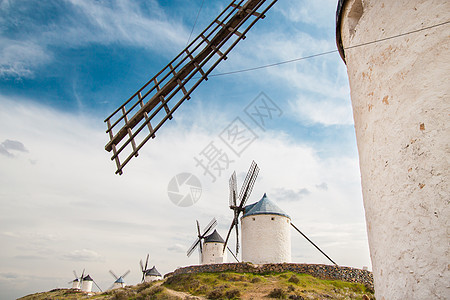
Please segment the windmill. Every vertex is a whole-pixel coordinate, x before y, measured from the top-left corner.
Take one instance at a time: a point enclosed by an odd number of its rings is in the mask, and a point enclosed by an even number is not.
[[[171,120],[175,111],[185,100],[189,100],[191,94],[203,80],[207,80],[209,75],[221,61],[226,59],[229,53],[245,36],[258,20],[263,19],[266,13],[278,0],[233,0],[206,29],[201,32],[197,37],[170,62],[109,116],[105,120],[107,127],[106,133],[109,134],[109,141],[104,148],[109,152],[114,152],[110,159],[115,161],[117,169],[116,173],[121,175],[124,167],[133,157],[137,157],[140,150],[150,138],[155,138],[155,133],[167,120]]]
[[[147,254],[145,265],[143,264],[142,260],[140,260],[140,264],[142,275],[141,283],[144,282],[148,282],[156,280],[162,279],[162,275],[158,272],[155,266],[149,269],[147,269],[149,257],[149,254]]]
[[[190,248],[189,248],[187,252],[187,256],[190,257],[193,252],[194,252],[195,248],[199,247],[200,260],[200,264],[202,262],[202,258],[203,250],[202,242],[209,233],[214,229],[217,224],[217,219],[213,218],[208,225],[204,228],[203,233],[200,230],[200,225],[198,220],[196,220],[197,230],[198,234],[197,238]]]
[[[149,257],[149,254],[147,254],[145,265],[145,267],[142,261],[141,259],[140,261],[140,265],[142,273],[142,277],[141,282],[144,282],[145,276],[145,274],[148,270],[147,269]]]
[[[115,278],[115,280],[113,284],[109,289],[109,290],[119,288],[125,287],[126,284],[125,283],[124,279],[130,272],[130,270],[126,271],[123,275],[119,276],[118,276],[111,270],[109,270],[110,274]]]
[[[225,252],[227,245],[228,240],[232,230],[234,226],[236,230],[236,256],[239,251],[239,215],[244,211],[244,207],[246,202],[250,196],[259,171],[259,168],[253,160],[242,186],[238,198],[237,195],[237,187],[236,172],[233,173],[229,181],[229,187],[230,191],[229,200],[229,206],[233,211],[234,217],[226,237],[223,252]]]
[[[78,277],[75,270],[73,270],[73,273],[75,277],[75,279],[69,282],[68,283],[68,284],[72,284],[72,289],[80,289],[81,287],[81,283],[84,276],[85,269],[83,269],[81,277]]]
[[[89,274],[85,276],[84,275],[84,269],[81,278],[80,276],[79,284],[81,291],[90,293],[92,290],[92,285],[95,284],[95,286],[100,290],[98,291],[102,292],[102,290],[95,281],[91,278]]]

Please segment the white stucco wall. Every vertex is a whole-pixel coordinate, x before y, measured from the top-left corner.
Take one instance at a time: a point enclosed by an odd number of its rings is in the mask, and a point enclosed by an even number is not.
[[[242,246],[242,262],[251,262],[255,264],[276,263],[291,262],[291,242],[290,219],[286,217],[278,215],[252,215],[241,218]]]
[[[126,286],[126,284],[124,283],[116,283],[116,281],[113,285],[112,289],[122,288]]]
[[[79,281],[73,281],[72,284],[72,289],[79,289],[80,288],[79,283]]]
[[[450,299],[449,212],[450,106],[450,24],[369,45],[345,50],[361,170],[362,189],[365,209],[370,250],[373,268],[376,299],[380,300],[403,299]],[[348,0],[342,15],[341,32],[344,48],[404,33],[450,20],[450,0],[384,0]]]
[[[203,264],[214,264],[227,262],[227,251],[223,252],[223,243],[208,242],[203,244],[202,263]]]
[[[159,280],[163,279],[162,278],[162,276],[148,276],[148,275],[144,277],[144,282],[149,282]]]
[[[93,283],[92,281],[82,281],[82,285],[81,290],[84,292],[90,292],[92,291],[92,287]]]

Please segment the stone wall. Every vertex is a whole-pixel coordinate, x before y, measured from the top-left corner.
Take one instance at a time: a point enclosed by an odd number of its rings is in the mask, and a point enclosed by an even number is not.
[[[193,273],[224,272],[228,271],[232,272],[261,274],[273,272],[279,273],[287,271],[306,274],[322,279],[331,280],[339,280],[364,284],[368,288],[373,291],[373,277],[372,272],[354,268],[328,265],[314,264],[298,264],[294,263],[272,264],[256,265],[249,263],[226,263],[222,264],[196,265],[176,269],[174,272],[169,273],[164,276],[165,278],[176,275],[183,274]]]

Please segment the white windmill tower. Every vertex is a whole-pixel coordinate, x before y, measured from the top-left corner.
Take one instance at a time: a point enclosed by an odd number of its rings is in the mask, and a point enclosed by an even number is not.
[[[223,252],[223,248],[225,243],[223,239],[217,231],[218,230],[214,230],[212,234],[209,235],[204,238],[202,258],[202,264],[216,264],[223,263],[227,262],[227,252]]]
[[[241,219],[242,239],[242,260],[246,262],[251,262],[256,264],[275,263],[282,263],[291,262],[291,218],[264,194],[261,200],[244,208],[244,213]]]
[[[145,271],[144,281],[147,282],[155,281],[157,280],[161,280],[162,278],[162,276],[156,268],[154,265],[151,269]]]
[[[80,281],[81,291],[89,293],[92,292],[92,287],[94,283],[100,291],[102,291],[98,285],[96,283],[90,276],[89,274],[83,277],[83,274]]]
[[[249,197],[259,171],[257,164],[253,161],[240,192],[239,197],[237,197],[237,188],[236,173],[234,172],[230,179],[230,207],[234,212],[234,217],[225,241],[225,247],[232,230],[234,226],[236,230],[236,254],[239,248],[238,226],[240,213],[243,212],[241,220],[242,240],[242,261],[255,263],[255,264],[291,262],[291,237],[290,228],[291,226],[297,231],[334,264],[338,265],[293,224],[290,217],[264,194],[260,201],[250,205],[244,206]]]
[[[149,282],[159,280],[163,279],[162,278],[162,276],[158,271],[154,265],[151,269],[147,269],[149,257],[149,254],[147,254],[147,256],[145,266],[144,265],[141,259],[140,261],[140,265],[142,273],[142,277],[141,282]]]
[[[200,230],[200,225],[197,219],[196,221],[197,225],[198,236],[196,240],[188,250],[186,255],[190,256],[194,251],[197,246],[199,247],[200,260],[200,264],[211,264],[222,263],[227,261],[227,255],[225,251],[223,251],[225,243],[221,237],[216,230],[211,234],[209,234],[214,228],[217,224],[217,221],[214,217],[209,224],[205,228],[202,233]]]
[[[109,290],[113,289],[122,288],[126,286],[126,284],[124,280],[124,276],[125,278],[130,272],[130,270],[129,270],[122,275],[121,276],[117,276],[112,270],[109,270],[110,274],[115,278],[115,280],[113,284],[109,289]]]

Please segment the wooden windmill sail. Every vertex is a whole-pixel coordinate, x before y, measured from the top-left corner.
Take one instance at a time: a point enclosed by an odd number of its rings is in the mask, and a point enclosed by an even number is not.
[[[142,275],[141,283],[142,282],[144,282],[145,277],[145,273],[148,271],[147,266],[148,266],[149,254],[147,254],[145,265],[144,267],[144,265],[142,261],[143,260],[140,260],[140,264]]]
[[[198,232],[197,238],[190,248],[188,249],[187,254],[188,257],[192,254],[197,247],[199,247],[200,261],[201,264],[201,257],[203,250],[202,242],[208,234],[212,232],[212,230],[216,227],[217,223],[217,221],[214,217],[204,229],[202,233],[200,230],[200,225],[198,220],[196,220],[197,228],[197,234]]]
[[[119,276],[118,276],[111,270],[109,270],[109,273],[113,276],[115,280],[113,284],[112,284],[108,290],[110,290],[116,288],[120,288],[125,286],[125,282],[124,279],[130,272],[130,270],[126,271],[123,275]]]
[[[105,120],[110,141],[105,146],[106,150],[113,153],[111,160],[115,160],[117,168],[116,174],[121,174],[124,167],[133,157],[138,156],[138,152],[150,138],[155,138],[155,133],[168,119],[172,119],[175,111],[185,100],[189,100],[191,94],[202,81],[207,80],[208,76],[221,61],[226,59],[228,54],[253,26],[257,21],[265,17],[265,13],[278,1],[252,0],[233,0],[207,28],[170,62],[109,116]]]
[[[82,274],[79,278],[75,270],[73,270],[73,273],[75,277],[75,279],[67,283],[71,283],[73,289],[79,289],[81,288],[81,284],[83,279],[85,270],[83,268]]]
[[[238,198],[237,195],[237,186],[236,173],[234,172],[231,177],[229,183],[230,191],[229,206],[233,211],[234,217],[226,237],[223,251],[227,250],[226,249],[228,240],[232,231],[234,226],[236,233],[236,256],[239,251],[239,218],[240,214],[244,211],[244,207],[251,194],[255,182],[259,172],[259,168],[253,160],[242,186]]]

